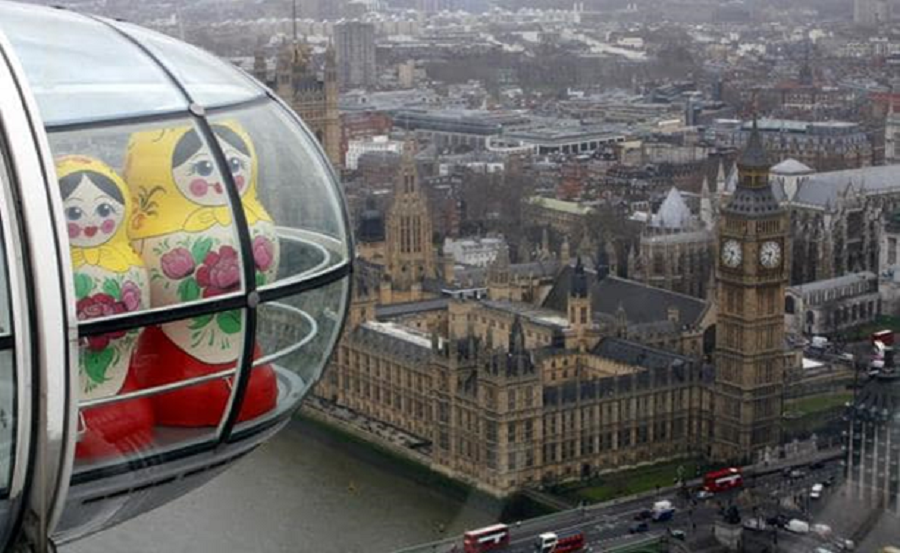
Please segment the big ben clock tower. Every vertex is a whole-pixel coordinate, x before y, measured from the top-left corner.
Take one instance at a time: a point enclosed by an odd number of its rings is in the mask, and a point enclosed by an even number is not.
[[[716,271],[718,286],[718,318],[716,336],[716,364],[713,456],[721,461],[750,459],[764,447],[779,444],[784,380],[784,329],[783,306],[789,268],[788,214],[774,197],[769,182],[769,163],[754,119],[752,133],[738,161],[739,179],[735,192],[721,213],[718,231],[718,258]]]

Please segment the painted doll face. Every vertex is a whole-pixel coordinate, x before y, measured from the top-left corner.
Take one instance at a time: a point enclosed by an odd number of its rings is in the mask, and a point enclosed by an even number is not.
[[[247,154],[243,152],[239,149],[224,141],[220,141],[230,170],[234,181],[240,195],[244,196],[249,187],[252,172],[252,158]]]
[[[228,204],[225,182],[218,170],[213,156],[205,144],[200,141],[195,131],[190,131],[179,140],[173,155],[173,180],[183,195],[194,203],[205,206],[223,206]],[[252,158],[242,139],[225,126],[215,129],[229,169],[239,193],[243,196],[249,187],[252,176]]]
[[[88,172],[82,172],[75,175],[77,180],[64,198],[64,210],[70,242],[73,247],[86,248],[101,246],[112,238],[122,223],[125,216],[123,202],[117,189],[107,190],[108,186],[103,186],[105,178],[101,175]]]
[[[195,152],[182,163],[172,168],[173,179],[182,194],[196,204],[207,206],[222,206],[228,204],[224,182],[216,167],[213,155],[204,147]]]

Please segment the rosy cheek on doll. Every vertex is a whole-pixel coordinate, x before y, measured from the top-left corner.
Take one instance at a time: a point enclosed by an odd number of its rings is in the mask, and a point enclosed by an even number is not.
[[[68,229],[68,234],[71,239],[78,238],[81,234],[81,228],[79,224],[73,223],[68,223],[67,227]]]
[[[194,196],[201,197],[205,196],[208,192],[210,185],[206,180],[202,179],[195,179],[190,183],[189,188],[191,192]]]
[[[107,235],[112,233],[116,227],[116,223],[113,219],[108,219],[103,221],[100,227],[102,232]]]
[[[245,178],[241,175],[237,175],[234,180],[236,186],[239,191],[243,191],[245,183]]]

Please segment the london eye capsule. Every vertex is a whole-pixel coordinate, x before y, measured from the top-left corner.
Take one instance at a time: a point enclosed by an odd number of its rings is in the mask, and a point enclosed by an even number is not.
[[[322,371],[340,333],[348,302],[351,247],[344,203],[333,172],[319,144],[299,118],[264,87],[238,69],[192,46],[128,23],[0,0],[0,550],[24,543],[36,551],[99,531],[166,503],[204,483],[285,426]]]

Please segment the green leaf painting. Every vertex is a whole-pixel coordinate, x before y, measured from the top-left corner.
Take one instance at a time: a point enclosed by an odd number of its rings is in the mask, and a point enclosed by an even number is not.
[[[187,278],[181,282],[178,288],[178,293],[179,297],[182,302],[190,302],[199,299],[201,295],[201,289],[194,278]]]
[[[191,253],[194,260],[197,265],[202,264],[213,245],[213,240],[207,237],[203,237],[195,242],[191,249]]]
[[[234,310],[226,312],[220,313],[216,316],[216,323],[222,331],[227,334],[235,334],[241,331],[241,318],[240,311]]]
[[[106,278],[104,281],[102,286],[103,292],[107,294],[117,300],[121,299],[121,287],[118,281],[114,279],[110,278]]]
[[[99,384],[107,381],[106,373],[113,360],[115,355],[114,348],[108,347],[99,351],[83,350],[83,366],[86,374],[91,381]]]
[[[76,298],[80,300],[90,295],[94,288],[94,282],[91,277],[83,273],[76,272],[74,276],[74,282],[75,286]]]
[[[198,330],[203,328],[207,326],[213,319],[213,315],[205,315],[196,317],[191,320],[189,327],[192,330]]]

